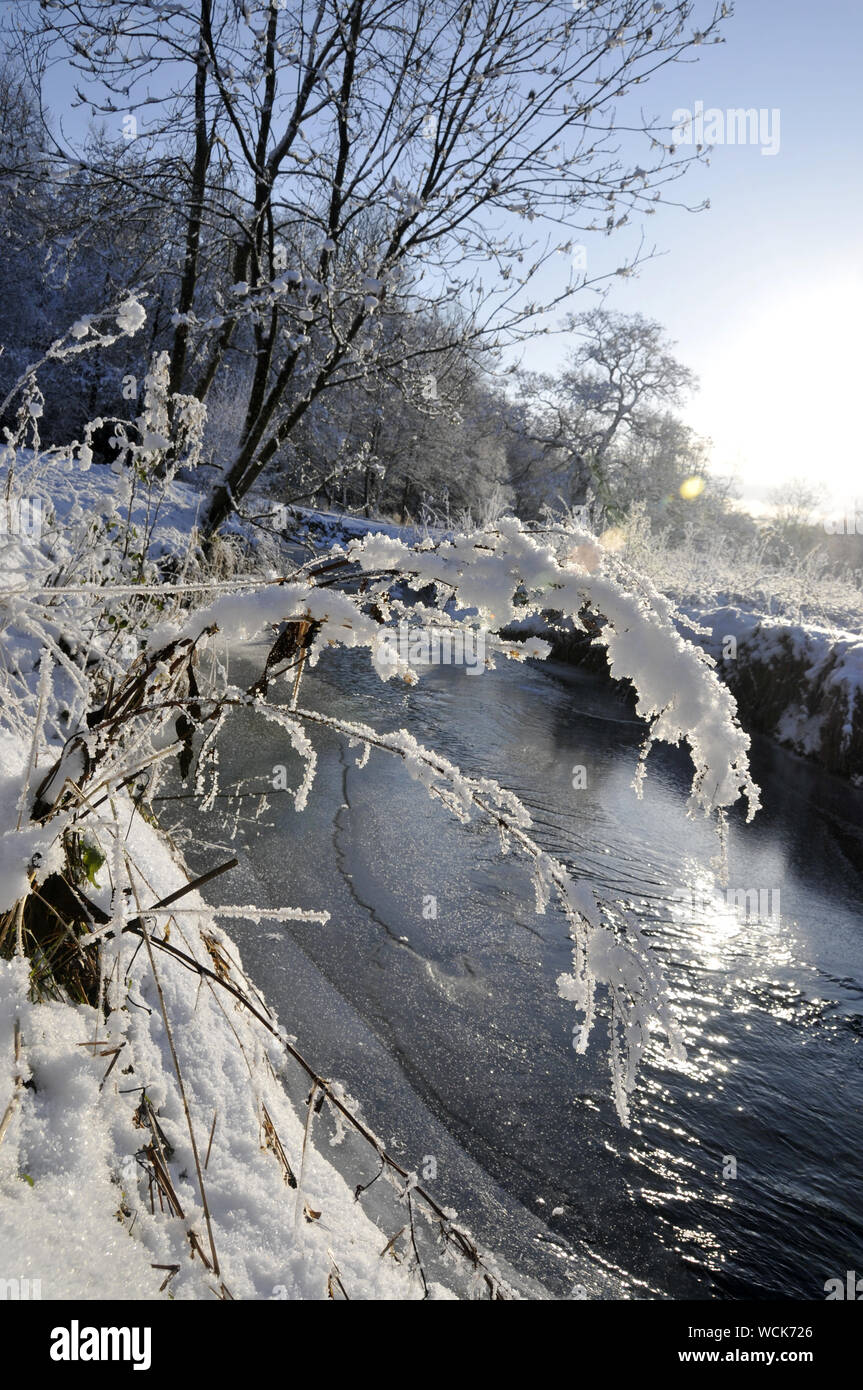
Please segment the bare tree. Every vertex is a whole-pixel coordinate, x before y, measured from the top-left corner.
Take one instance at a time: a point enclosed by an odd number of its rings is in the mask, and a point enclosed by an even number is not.
[[[179,160],[185,140],[189,212],[178,301],[172,382],[204,398],[237,351],[251,358],[244,424],[234,455],[208,506],[207,527],[214,531],[289,439],[321,393],[381,371],[412,373],[421,364],[414,345],[386,328],[388,316],[450,303],[462,306],[451,331],[463,348],[499,346],[535,331],[536,314],[565,302],[586,280],[576,272],[550,302],[530,300],[531,281],[580,231],[612,233],[638,211],[649,212],[689,161],[675,152],[668,123],[619,115],[617,103],[660,68],[717,35],[725,6],[712,7],[696,24],[697,0],[658,5],[649,0],[593,0],[572,10],[553,0],[299,0],[200,0],[199,6],[57,0],[44,13],[45,32],[87,76],[83,97],[100,111],[156,112],[149,137],[154,158]],[[214,309],[197,304],[199,243],[206,228],[225,248],[230,280]]]
[[[557,489],[569,504],[584,503],[588,488],[607,503],[614,474],[628,468],[634,473],[643,470],[645,459],[657,461],[670,444],[668,411],[697,386],[697,378],[674,356],[661,325],[638,314],[627,315],[598,308],[569,319],[569,327],[583,339],[571,352],[565,370],[557,376],[522,373],[519,386],[528,421],[522,426],[527,436],[540,450],[541,468],[557,478]],[[675,453],[691,451],[692,440],[674,440]],[[527,464],[536,468],[536,458]]]

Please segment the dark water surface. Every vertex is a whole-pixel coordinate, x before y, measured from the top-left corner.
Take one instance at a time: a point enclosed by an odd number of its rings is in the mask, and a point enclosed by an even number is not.
[[[205,817],[183,802],[163,803],[165,821],[193,830],[187,856],[196,868],[219,856],[213,845],[240,847],[241,868],[209,891],[210,900],[329,909],[330,925],[228,923],[254,979],[317,1068],[343,1081],[406,1167],[437,1172],[426,1184],[444,1204],[457,1209],[481,1238],[559,1297],[582,1287],[589,1296],[824,1298],[824,1280],[863,1270],[863,794],[761,741],[752,761],[766,804],[752,825],[732,815],[727,852],[731,887],[780,891],[781,917],[747,921],[727,909],[709,873],[719,845],[713,825],[686,817],[690,762],[678,749],[653,751],[643,801],[630,788],[644,728],[604,682],[579,672],[510,666],[479,676],[436,668],[413,689],[383,685],[360,653],[341,652],[306,677],[301,703],[385,729],[405,728],[472,774],[491,776],[517,793],[531,812],[537,838],[609,902],[634,910],[661,960],[687,1045],[687,1062],[674,1065],[656,1050],[644,1065],[632,1103],[632,1128],[622,1128],[612,1102],[604,1011],[585,1058],[572,1051],[573,1009],[558,997],[554,980],[571,966],[565,922],[555,909],[537,917],[527,866],[517,854],[502,856],[496,832],[477,820],[462,828],[407,775],[401,761],[373,749],[367,766],[331,732],[310,729],[321,758],[307,813],[298,816],[286,792],[271,792],[269,809],[254,823],[255,800],[247,796],[234,841],[223,829],[224,801]],[[292,788],[302,774],[284,733],[245,712],[221,736],[222,784],[248,779],[247,790],[268,788],[274,764],[285,764]],[[574,766],[586,768],[587,787],[573,789]],[[680,905],[691,888],[696,905]]]

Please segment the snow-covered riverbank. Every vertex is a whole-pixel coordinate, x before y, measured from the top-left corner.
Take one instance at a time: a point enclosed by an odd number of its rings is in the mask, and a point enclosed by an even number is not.
[[[0,1242],[5,1277],[40,1281],[42,1298],[212,1298],[415,1298],[423,1293],[406,1266],[380,1254],[387,1241],[332,1164],[305,1137],[304,1124],[281,1082],[286,1050],[219,984],[128,934],[102,942],[103,968],[110,979],[111,1012],[62,1001],[31,1002],[27,959],[0,960],[0,1116],[7,1117],[0,1147]],[[153,914],[151,930],[256,1001],[276,1030],[279,1025],[245,976],[236,948],[197,893],[184,896],[181,910]],[[184,887],[189,878],[162,838],[120,793],[114,802],[116,830],[143,906]],[[22,750],[2,739],[3,805],[14,805],[24,772]],[[90,899],[111,911],[111,875],[106,863]]]
[[[439,1231],[456,1229],[426,1207],[412,1176],[382,1162],[377,1139],[362,1126],[361,1107],[307,1067],[298,1091],[296,1049],[248,977],[223,922],[240,913],[220,914],[187,888],[191,876],[165,836],[117,781],[94,804],[86,825],[105,851],[87,858],[90,841],[81,841],[76,936],[61,924],[76,960],[98,959],[98,1006],[71,998],[54,984],[55,961],[26,931],[20,905],[30,894],[36,902],[67,868],[67,817],[28,827],[33,792],[63,749],[67,729],[85,723],[88,668],[123,640],[121,631],[94,640],[85,615],[100,604],[99,579],[117,581],[118,537],[147,533],[151,555],[180,556],[188,545],[199,495],[175,484],[154,513],[152,498],[130,496],[128,476],[64,466],[41,472],[39,525],[8,536],[0,550],[0,648],[6,685],[6,730],[0,734],[0,937],[6,937],[0,972],[0,1275],[47,1298],[412,1299],[496,1294],[508,1289],[472,1258],[470,1241],[438,1279],[433,1251],[421,1270],[412,1236],[430,1215]],[[391,1228],[372,1218],[376,1199],[359,1201],[352,1182],[329,1159],[327,1119],[334,1143],[350,1134],[388,1181],[399,1222]],[[150,910],[177,893],[172,909]],[[31,600],[42,588],[48,596],[38,607]],[[218,882],[207,895],[219,902]]]
[[[863,637],[855,633],[784,621],[731,606],[707,611],[690,610],[688,614],[705,631],[698,639],[717,663],[720,674],[735,695],[745,727],[763,733],[799,755],[817,760],[824,769],[860,782],[863,778]]]

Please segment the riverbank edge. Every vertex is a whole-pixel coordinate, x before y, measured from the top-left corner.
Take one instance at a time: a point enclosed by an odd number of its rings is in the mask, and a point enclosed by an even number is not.
[[[851,632],[784,620],[728,604],[707,610],[677,602],[680,635],[699,646],[716,664],[718,673],[737,701],[741,724],[749,733],[757,733],[857,785],[863,785],[863,637]],[[551,643],[550,659],[611,678],[599,623],[589,631],[562,630],[551,621],[534,618],[505,626],[499,635],[507,641],[536,637]],[[448,533],[416,530],[387,522],[295,507],[288,509],[292,521],[313,535],[317,543],[344,543],[374,531],[413,541],[432,534],[436,540],[447,539]],[[629,682],[615,682],[623,694]]]
[[[729,606],[707,611],[681,606],[680,634],[698,645],[716,664],[717,670],[737,701],[741,723],[748,732],[757,733],[859,786],[863,783],[863,639],[851,633],[786,622]],[[562,631],[550,622],[530,620],[508,627],[500,634],[508,639],[538,637],[552,644],[550,660],[583,668],[612,680],[599,626],[591,631]],[[629,683],[614,681],[623,694]]]

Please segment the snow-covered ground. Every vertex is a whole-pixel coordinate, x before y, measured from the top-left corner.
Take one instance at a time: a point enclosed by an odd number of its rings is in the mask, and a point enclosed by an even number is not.
[[[408,544],[418,543],[429,536],[439,539],[453,533],[433,526],[421,526],[400,525],[394,522],[355,516],[343,513],[293,505],[283,510],[277,507],[273,508],[273,515],[278,520],[280,516],[294,529],[310,536],[318,544],[361,538],[371,534],[382,534],[389,537],[403,540]]]
[[[804,757],[817,758],[827,769],[860,781],[863,777],[863,635],[768,617],[736,607],[727,606],[711,610],[688,608],[687,615],[705,631],[698,639],[717,662],[719,670],[737,697],[744,722]]]
[[[325,1298],[341,1284],[349,1298],[411,1299],[423,1293],[406,1265],[380,1255],[387,1241],[343,1179],[312,1142],[304,1146],[304,1125],[280,1081],[286,1051],[229,993],[154,950],[152,961],[138,936],[121,935],[104,944],[105,971],[124,983],[108,1016],[83,1004],[29,1001],[29,966],[25,959],[0,960],[0,1117],[12,1106],[0,1149],[0,1242],[5,1276],[40,1281],[42,1298],[157,1298],[166,1279],[173,1298],[208,1298],[226,1288],[234,1298]],[[158,901],[189,881],[162,838],[119,795],[116,824],[143,904]],[[169,923],[171,941],[212,971],[215,963],[244,992],[255,998],[234,946],[197,894],[189,894],[173,918],[158,913],[155,936]],[[14,804],[23,772],[23,751],[7,736],[0,741],[5,805]],[[144,1149],[154,1143],[163,1150],[182,1217],[152,1183]],[[186,1106],[202,1169],[212,1236],[203,1210]],[[93,899],[110,909],[110,873]],[[280,1150],[287,1156],[296,1185],[290,1186]]]
[[[112,921],[99,939],[106,1008],[49,997],[33,1001],[31,962],[17,949],[0,962],[0,1244],[3,1277],[31,1281],[44,1298],[318,1298],[403,1299],[489,1295],[489,1258],[478,1269],[469,1257],[428,1258],[421,1274],[411,1245],[411,1226],[423,1227],[423,1203],[412,1176],[385,1172],[400,1221],[391,1230],[376,1222],[315,1135],[320,1106],[336,1125],[336,1139],[358,1132],[338,1109],[340,1100],[362,1124],[360,1107],[332,1085],[325,1096],[310,1080],[311,1107],[289,1095],[287,1064],[293,1042],[248,979],[218,914],[193,891],[173,908],[146,915],[152,945],[122,926],[190,881],[189,875],[161,832],[141,816],[122,787],[112,787],[110,799],[94,810],[90,825],[110,851],[86,885],[86,898]],[[26,801],[85,711],[80,642],[91,641],[90,655],[105,657],[111,640],[87,636],[86,615],[103,578],[117,579],[118,519],[129,516],[148,541],[150,558],[184,554],[201,494],[175,482],[155,511],[152,497],[131,495],[128,475],[61,462],[36,469],[28,484],[42,502],[41,527],[6,535],[0,548],[0,656],[6,695],[0,745],[0,910],[10,944],[19,930],[14,904],[63,864],[56,821],[28,829]],[[30,600],[42,588],[50,591],[41,606]],[[379,1163],[373,1143],[361,1137],[373,1161]]]

